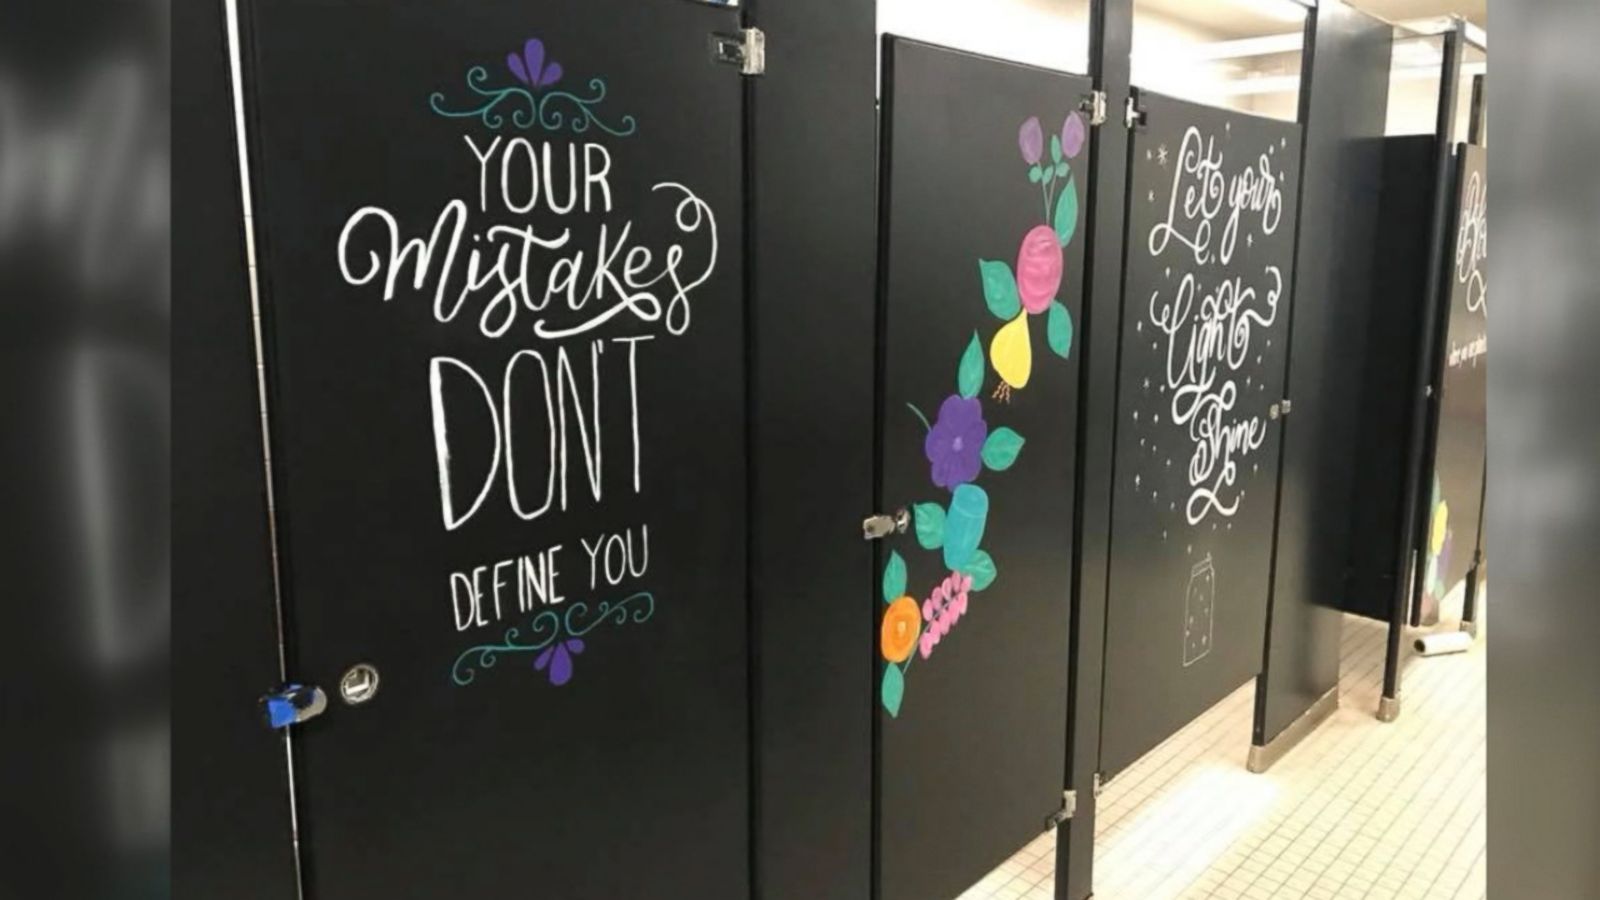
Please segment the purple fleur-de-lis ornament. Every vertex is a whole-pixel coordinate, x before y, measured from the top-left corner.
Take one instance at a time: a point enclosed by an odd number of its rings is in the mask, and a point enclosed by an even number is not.
[[[581,654],[585,648],[584,642],[576,638],[559,641],[546,649],[535,659],[535,670],[542,671],[547,670],[551,685],[560,686],[571,680],[573,673],[573,656]]]
[[[537,89],[553,85],[562,77],[563,71],[559,62],[551,61],[546,64],[544,46],[541,40],[534,38],[527,40],[521,53],[513,52],[508,55],[507,63],[514,76],[520,81],[531,88]]]

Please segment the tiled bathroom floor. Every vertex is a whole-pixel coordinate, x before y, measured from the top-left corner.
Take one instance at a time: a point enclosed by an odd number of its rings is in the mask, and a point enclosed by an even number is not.
[[[1380,623],[1349,616],[1344,629],[1340,709],[1263,776],[1246,772],[1254,688],[1247,684],[1115,778],[1099,797],[1094,881],[1097,900],[1314,898],[1318,900],[1480,898],[1485,894],[1485,641],[1481,638],[1468,653],[1423,659],[1406,652],[1401,717],[1392,724],[1379,723],[1374,716],[1381,688],[1385,629]],[[1055,834],[1042,835],[962,896],[961,900],[1054,900]]]

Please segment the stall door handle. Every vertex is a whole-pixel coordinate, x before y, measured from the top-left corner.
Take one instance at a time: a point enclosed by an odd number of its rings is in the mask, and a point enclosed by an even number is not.
[[[315,685],[286,684],[260,698],[259,708],[268,727],[279,730],[306,722],[323,714],[329,705],[325,690]],[[380,678],[376,667],[367,663],[360,663],[348,669],[339,680],[339,695],[345,704],[355,707],[368,702],[377,694]]]
[[[877,514],[864,519],[862,524],[863,536],[865,540],[877,540],[896,533],[906,533],[910,523],[910,511],[902,507],[891,514]]]

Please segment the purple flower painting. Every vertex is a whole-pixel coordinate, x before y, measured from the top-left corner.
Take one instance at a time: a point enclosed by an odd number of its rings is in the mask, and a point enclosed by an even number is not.
[[[513,52],[507,56],[507,63],[513,75],[522,83],[533,89],[540,89],[554,84],[561,79],[563,72],[560,62],[551,61],[546,65],[544,45],[540,39],[533,38],[527,40],[521,53]]]
[[[548,672],[551,685],[560,686],[566,684],[573,677],[573,657],[583,652],[585,645],[583,639],[571,638],[566,640],[556,642],[539,654],[535,661],[535,670]]]
[[[931,478],[935,485],[951,490],[976,478],[982,467],[981,452],[989,431],[979,399],[950,395],[941,404],[936,421],[928,431],[925,441],[925,454],[931,465]]]
[[[1061,135],[1061,143],[1065,156],[1069,158],[1076,158],[1082,149],[1086,138],[1086,126],[1081,116],[1077,113],[1071,113],[1066,118],[1063,124]]]
[[[1039,118],[1035,116],[1027,119],[1020,128],[1018,141],[1023,160],[1031,165],[1037,165],[1041,160],[1043,154],[1044,144],[1042,128]]]

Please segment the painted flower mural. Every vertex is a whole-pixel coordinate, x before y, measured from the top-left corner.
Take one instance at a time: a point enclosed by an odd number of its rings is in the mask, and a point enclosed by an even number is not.
[[[924,443],[924,453],[931,466],[931,478],[935,485],[952,491],[974,479],[981,470],[981,450],[989,431],[979,399],[951,395],[941,404],[936,422],[930,427]]]
[[[1046,225],[1037,225],[1024,236],[1016,262],[1016,283],[1022,306],[1030,315],[1044,312],[1055,299],[1063,274],[1063,253],[1054,229]]]
[[[617,627],[642,624],[651,620],[655,610],[655,598],[651,592],[639,591],[624,597],[597,601],[573,600],[556,607],[547,607],[532,616],[525,624],[508,627],[500,642],[477,645],[461,652],[452,668],[452,681],[463,688],[474,683],[480,670],[495,668],[500,656],[508,654],[534,654],[533,670],[545,674],[553,686],[567,685],[574,678],[575,658],[588,648],[584,636],[603,626]],[[913,602],[913,610],[921,613]]]
[[[926,659],[966,612],[972,583],[972,577],[959,572],[951,572],[933,591],[922,605],[922,617],[926,625],[918,642],[921,658]]]
[[[890,605],[884,616],[880,631],[880,649],[885,658],[894,662],[902,662],[908,659],[917,645],[919,629],[919,607],[911,596],[902,596]]]
[[[551,61],[546,65],[544,44],[538,38],[531,38],[525,42],[523,50],[519,53],[515,52],[508,54],[507,63],[514,77],[525,85],[535,89],[547,87],[554,84],[562,78],[563,70],[559,62]]]
[[[986,344],[974,330],[957,362],[956,392],[943,400],[932,423],[915,404],[906,404],[926,430],[923,448],[933,486],[950,492],[949,501],[912,504],[916,541],[924,550],[939,551],[946,574],[919,605],[907,591],[908,571],[904,557],[891,549],[884,565],[881,588],[885,609],[880,629],[880,651],[885,663],[880,689],[881,704],[891,716],[898,716],[904,699],[907,672],[916,658],[927,659],[967,613],[972,595],[984,591],[998,577],[995,561],[982,545],[991,511],[989,493],[977,483],[984,471],[1001,472],[1014,466],[1026,440],[1009,426],[992,426],[980,396],[989,368],[1000,377],[991,397],[1004,404],[1029,383],[1034,363],[1030,318],[1043,315],[1047,347],[1060,358],[1069,357],[1073,332],[1072,315],[1058,297],[1066,275],[1064,251],[1076,232],[1079,214],[1077,188],[1070,162],[1082,152],[1088,132],[1080,114],[1070,113],[1050,140],[1047,159],[1044,128],[1038,117],[1030,117],[1019,126],[1017,142],[1031,184],[1039,184],[1044,203],[1044,220],[1026,230],[1016,252],[1014,267],[1002,261],[979,259],[980,287],[989,313],[1004,322]]]
[[[548,671],[548,676],[551,684],[557,686],[563,685],[570,681],[573,674],[573,657],[583,652],[585,645],[583,639],[571,638],[554,644],[544,650],[536,657],[534,665],[537,671]]]
[[[498,131],[509,125],[517,129],[582,134],[593,128],[616,137],[634,135],[638,124],[631,114],[612,120],[602,114],[601,107],[608,93],[605,79],[592,76],[583,88],[557,89],[565,73],[561,64],[551,59],[541,38],[528,38],[519,49],[506,54],[505,68],[514,83],[501,83],[505,73],[477,64],[467,70],[465,81],[470,98],[459,104],[450,100],[442,90],[429,95],[429,107],[434,114],[450,119],[476,119],[485,127]]]
[[[1453,540],[1453,530],[1450,523],[1450,511],[1448,503],[1443,497],[1439,478],[1436,474],[1433,480],[1432,499],[1427,544],[1427,557],[1424,571],[1423,592],[1423,616],[1425,620],[1436,617],[1450,586],[1444,581],[1448,571]]]
[[[1008,400],[1012,391],[1025,387],[1031,377],[1033,358],[1029,317],[1044,314],[1047,344],[1058,356],[1067,357],[1072,339],[1072,316],[1056,298],[1065,273],[1063,251],[1074,235],[1079,215],[1078,191],[1070,160],[1081,154],[1087,135],[1086,124],[1076,111],[1065,117],[1060,132],[1051,136],[1048,161],[1043,154],[1043,129],[1037,117],[1028,118],[1019,129],[1018,145],[1031,182],[1040,185],[1045,220],[1027,230],[1016,253],[1015,270],[1002,261],[979,260],[980,278],[989,312],[1008,323],[996,332],[989,349],[990,364],[1000,379],[993,396],[1001,401]]]

